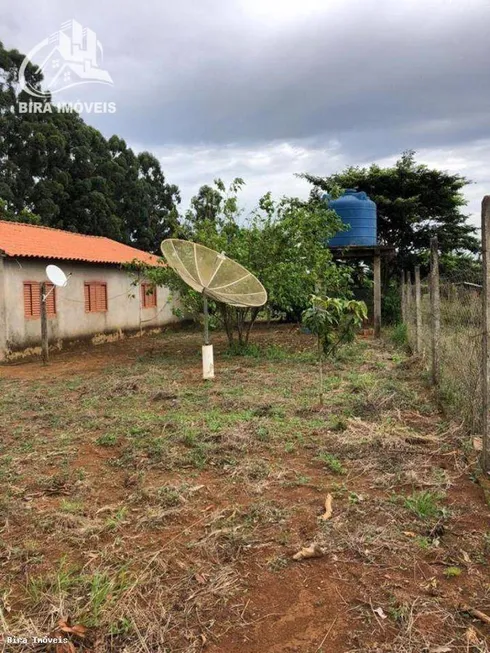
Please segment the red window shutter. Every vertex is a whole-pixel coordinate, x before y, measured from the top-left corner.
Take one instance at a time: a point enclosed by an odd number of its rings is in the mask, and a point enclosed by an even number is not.
[[[24,311],[25,317],[32,318],[39,318],[41,313],[41,284],[37,282],[24,282]],[[47,315],[50,316],[56,315],[56,290],[52,284],[46,283],[46,294],[50,293],[46,302]]]
[[[90,298],[90,284],[86,283],[84,285],[84,296],[85,308],[85,312],[89,312],[91,311]]]
[[[93,282],[89,285],[90,305],[90,311],[93,312],[97,311],[97,303],[96,290],[96,286]]]
[[[28,283],[23,283],[24,299],[24,311],[25,317],[32,317],[32,284]]]
[[[39,283],[35,282],[31,284],[32,304],[32,317],[40,317],[41,309],[41,287]]]
[[[95,285],[96,291],[96,311],[103,312],[107,310],[107,287],[105,283],[98,283]]]
[[[85,312],[104,312],[108,310],[107,284],[103,282],[85,282],[84,286],[84,290]]]
[[[143,308],[147,308],[156,307],[157,304],[156,299],[157,299],[156,294],[156,287],[152,284],[144,283],[141,285],[142,291],[142,304]]]
[[[46,302],[46,307],[47,315],[56,315],[56,288],[50,283],[46,283],[46,293],[48,296]]]

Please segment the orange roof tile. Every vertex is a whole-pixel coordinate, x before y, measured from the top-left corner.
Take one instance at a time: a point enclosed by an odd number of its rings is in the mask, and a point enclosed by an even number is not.
[[[104,237],[84,235],[46,227],[0,220],[0,251],[9,256],[54,259],[77,260],[92,263],[121,264],[130,262],[135,259],[151,265],[158,265],[158,257],[143,251]]]

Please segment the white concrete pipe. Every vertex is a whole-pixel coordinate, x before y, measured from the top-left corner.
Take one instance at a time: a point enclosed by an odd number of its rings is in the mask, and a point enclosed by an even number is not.
[[[203,374],[203,379],[210,379],[214,378],[214,366],[213,345],[208,344],[202,346],[202,352]]]

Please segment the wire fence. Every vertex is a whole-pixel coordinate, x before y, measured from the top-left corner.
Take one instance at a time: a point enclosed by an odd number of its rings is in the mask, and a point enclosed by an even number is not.
[[[472,433],[481,433],[483,424],[482,383],[483,370],[482,359],[483,354],[482,339],[483,328],[482,279],[475,279],[475,274],[467,275],[457,272],[439,276],[439,333],[435,335],[435,323],[431,298],[431,278],[421,279],[420,290],[419,311],[416,302],[417,288],[412,279],[408,285],[408,297],[406,313],[407,337],[411,349],[422,357],[439,390],[441,399],[448,411],[462,419],[467,430]]]
[[[430,272],[427,278],[421,279],[419,265],[414,270],[402,272],[401,287],[402,320],[406,327],[408,342],[413,352],[421,357],[430,373],[431,381],[438,391],[441,399],[446,408],[458,417],[470,433],[481,435],[481,446],[480,461],[487,482],[490,482],[490,194],[482,200],[481,228],[482,240],[481,263],[469,267],[466,272],[459,271],[439,273],[439,259],[437,237],[432,238],[430,246]]]
[[[431,238],[430,261],[430,271],[427,278],[421,278],[419,265],[414,270],[402,272],[401,287],[402,320],[406,327],[408,343],[414,353],[421,357],[447,411],[458,417],[469,433],[481,435],[481,449],[480,462],[485,473],[490,475],[490,196],[486,196],[482,203],[482,265],[471,266],[466,272],[459,271],[439,273],[439,259],[437,238]]]

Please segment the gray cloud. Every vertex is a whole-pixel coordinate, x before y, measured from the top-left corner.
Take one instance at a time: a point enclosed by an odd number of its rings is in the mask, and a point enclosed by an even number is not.
[[[312,186],[295,175],[305,171],[320,175],[328,175],[348,165],[369,165],[373,162],[383,166],[394,164],[398,154],[373,158],[369,156],[356,158],[347,156],[340,142],[332,141],[321,148],[299,141],[295,143],[287,142],[263,143],[254,147],[232,146],[180,146],[157,148],[156,153],[161,159],[164,169],[172,172],[172,181],[178,184],[182,191],[183,206],[187,206],[190,199],[202,183],[211,183],[217,176],[229,182],[236,176],[243,176],[247,183],[241,194],[242,203],[246,210],[254,208],[259,198],[269,190],[274,196],[293,195],[306,198]],[[468,205],[466,210],[475,226],[479,227],[481,198],[490,191],[489,175],[490,159],[490,138],[451,147],[424,148],[418,151],[416,159],[422,163],[466,176],[473,183],[466,188]]]
[[[269,187],[281,192],[304,192],[304,184],[291,175],[305,170],[326,174],[343,165],[387,159],[410,147],[438,155],[443,166],[449,152],[457,152],[461,168],[475,171],[472,157],[489,156],[489,148],[480,144],[488,136],[490,124],[489,41],[486,34],[490,5],[486,0],[398,0],[203,0],[116,2],[41,0],[34,5],[26,0],[11,1],[0,8],[4,42],[25,52],[71,17],[95,30],[104,47],[104,63],[114,79],[114,87],[81,87],[64,95],[63,100],[116,100],[117,114],[84,117],[107,134],[118,133],[135,147],[149,149],[161,155],[168,178],[194,190],[218,174],[225,177],[242,176],[249,180],[250,199]]]

